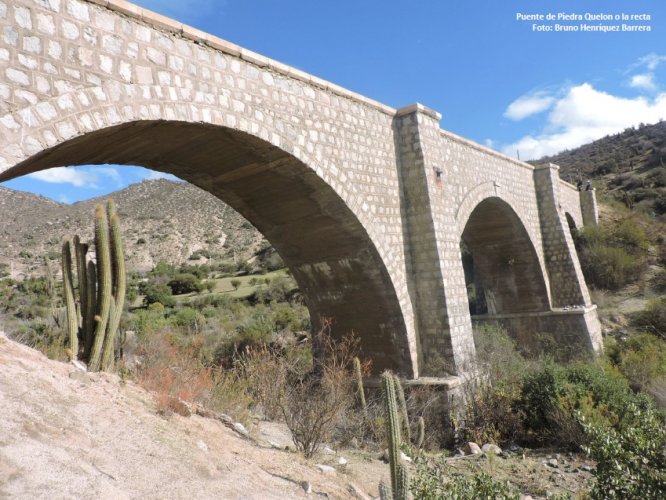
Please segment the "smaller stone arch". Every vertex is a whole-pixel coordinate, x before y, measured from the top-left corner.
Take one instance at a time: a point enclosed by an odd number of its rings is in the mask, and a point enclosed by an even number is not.
[[[484,198],[471,212],[461,234],[461,241],[469,252],[468,262],[473,266],[472,274],[478,297],[482,293],[485,308],[478,302],[478,312],[490,314],[507,314],[548,311],[550,307],[548,288],[538,255],[524,224],[516,212],[507,202],[496,196]]]

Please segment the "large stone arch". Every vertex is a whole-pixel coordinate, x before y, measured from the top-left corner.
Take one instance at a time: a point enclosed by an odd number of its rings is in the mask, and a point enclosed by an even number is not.
[[[2,145],[0,155],[5,159],[0,168],[0,181],[55,166],[108,163],[140,165],[174,174],[220,197],[252,222],[275,246],[291,269],[304,292],[316,328],[320,316],[334,318],[333,334],[338,336],[354,331],[361,339],[364,353],[372,359],[375,371],[390,368],[412,377],[417,375],[414,333],[410,325],[411,305],[400,291],[405,285],[395,278],[401,262],[377,231],[381,227],[354,186],[341,182],[333,173],[336,165],[308,153],[308,144],[295,145],[281,134],[279,124],[270,130],[257,128],[241,114],[224,113],[206,102],[206,96],[195,97],[177,88],[109,83],[103,87],[82,89],[30,106],[3,118],[3,123],[16,134]]]

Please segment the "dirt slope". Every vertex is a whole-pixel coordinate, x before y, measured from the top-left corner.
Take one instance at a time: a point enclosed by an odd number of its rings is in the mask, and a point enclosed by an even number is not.
[[[350,481],[361,485],[361,490],[370,491],[379,480],[378,473],[389,469],[378,461],[371,472],[360,463],[355,475],[341,470],[327,475],[316,468],[317,463],[334,463],[335,457],[321,458],[309,463],[295,453],[274,449],[243,437],[216,420],[197,416],[185,417],[174,415],[167,419],[156,414],[150,395],[130,382],[123,383],[114,375],[85,373],[68,364],[52,361],[36,351],[8,339],[0,333],[0,498],[25,499],[87,498],[91,499],[170,498],[280,499],[291,498],[351,498]],[[312,492],[307,495],[301,481],[310,481]]]

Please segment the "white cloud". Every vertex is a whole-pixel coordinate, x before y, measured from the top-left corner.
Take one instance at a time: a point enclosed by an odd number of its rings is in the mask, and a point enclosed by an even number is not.
[[[654,75],[651,73],[646,73],[644,74],[639,74],[632,76],[629,84],[632,88],[645,89],[643,90],[653,91],[657,88],[656,84],[654,80]]]
[[[50,183],[57,184],[70,184],[76,187],[90,189],[99,189],[105,178],[110,179],[115,185],[119,187],[123,185],[122,179],[119,172],[114,167],[96,167],[92,170],[86,167],[58,167],[36,172],[28,175],[28,177]]]
[[[574,148],[602,137],[642,123],[654,123],[666,117],[666,93],[662,93],[651,99],[641,96],[633,98],[618,97],[596,89],[588,82],[569,88],[564,95],[555,102],[548,116],[546,124],[541,133],[537,135],[528,135],[511,144],[504,146],[501,151],[514,157],[519,150],[521,159],[534,159],[547,155],[555,154],[563,150]]]
[[[504,116],[514,121],[519,121],[530,116],[543,112],[550,108],[555,101],[555,97],[552,96],[545,92],[536,92],[524,95],[512,102],[505,111]]]
[[[97,177],[95,174],[76,169],[63,167],[58,167],[41,171],[30,174],[27,176],[35,179],[50,183],[61,184],[71,184],[77,187],[96,188]]]
[[[111,167],[96,167],[94,172],[100,174],[103,176],[107,177],[115,182],[116,186],[120,187],[124,185],[123,179],[119,172],[115,168]]]
[[[666,55],[660,55],[653,53],[647,55],[640,58],[637,63],[632,66],[633,68],[640,67],[646,67],[650,71],[656,70],[658,66],[662,63],[666,62]]]

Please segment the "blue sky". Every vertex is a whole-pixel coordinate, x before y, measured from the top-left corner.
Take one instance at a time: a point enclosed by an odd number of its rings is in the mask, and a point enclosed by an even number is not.
[[[666,117],[666,2],[660,0],[416,0],[412,2],[392,0],[134,0],[138,4],[397,108],[418,101],[442,113],[441,127],[515,157],[519,150],[521,159],[531,159],[575,147],[639,123],[653,123]],[[61,169],[51,173],[44,172],[3,184],[8,187],[31,191],[62,201],[71,202],[112,191],[157,173],[126,167],[106,166],[102,168]],[[597,25],[601,21],[517,21],[517,14],[649,14],[651,21],[624,21],[624,23],[650,25],[651,32],[589,32],[533,31],[533,25]],[[610,25],[623,22],[611,20],[601,24]]]

